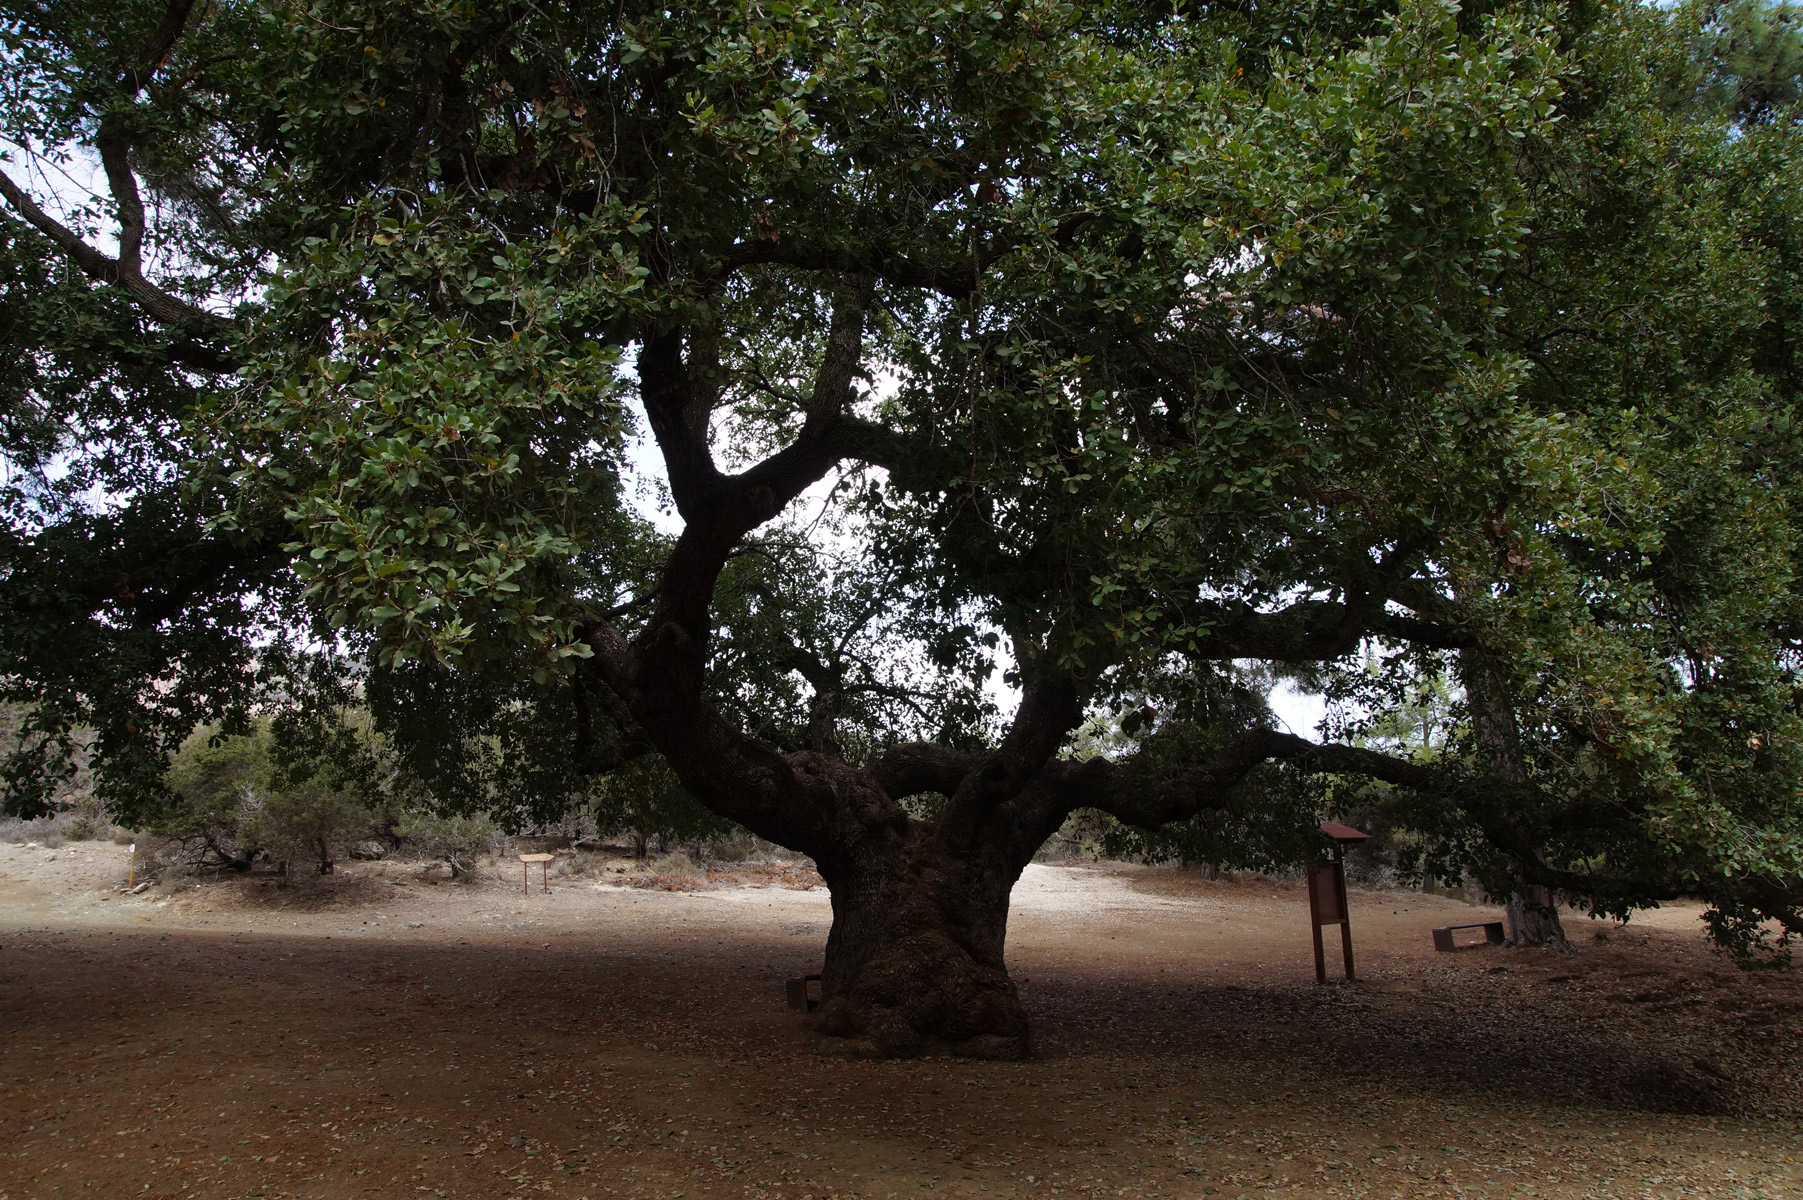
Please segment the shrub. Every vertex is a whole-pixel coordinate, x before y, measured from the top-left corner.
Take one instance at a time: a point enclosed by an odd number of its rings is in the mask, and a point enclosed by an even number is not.
[[[692,881],[705,880],[705,874],[690,858],[685,852],[675,852],[662,857],[650,864],[650,870],[653,875],[665,878]]]
[[[216,727],[201,726],[179,747],[164,778],[170,794],[162,811],[150,823],[150,833],[175,844],[178,859],[189,863],[247,870],[261,849],[254,820],[268,789],[269,763],[266,731],[259,729],[248,735],[223,735]]]
[[[630,881],[634,886],[671,891],[699,890],[708,887],[707,873],[696,865],[685,853],[675,852],[663,856],[650,863],[647,874],[635,877]]]
[[[270,789],[246,822],[250,838],[281,859],[309,859],[316,863],[319,874],[332,874],[339,851],[349,843],[363,839],[372,829],[375,813],[354,788],[335,785],[322,774]]]
[[[62,836],[72,841],[95,840],[107,837],[111,831],[111,824],[102,816],[96,812],[84,811],[73,812],[62,828]]]
[[[500,832],[494,821],[485,813],[471,815],[445,816],[425,810],[413,810],[402,815],[395,829],[406,844],[425,858],[446,861],[454,878],[473,878],[477,859],[483,855],[495,853]]]
[[[334,762],[298,755],[291,749],[278,755],[268,725],[259,725],[246,735],[224,735],[211,726],[198,730],[178,750],[165,777],[171,796],[162,814],[151,823],[151,833],[180,844],[179,858],[192,865],[246,870],[263,854],[284,862],[296,858],[316,862],[320,874],[330,874],[341,847],[374,833],[377,815],[359,781],[336,769]]]
[[[94,836],[90,818],[77,810],[66,810],[33,819],[8,818],[0,822],[0,841],[17,844],[34,843],[53,849],[62,847],[68,841],[80,841]]]

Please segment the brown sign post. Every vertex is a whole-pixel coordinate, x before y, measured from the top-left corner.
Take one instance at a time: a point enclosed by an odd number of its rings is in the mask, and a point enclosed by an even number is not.
[[[1344,847],[1367,839],[1369,835],[1345,825],[1324,821],[1319,828],[1337,843],[1333,857],[1329,862],[1312,861],[1308,866],[1307,878],[1317,979],[1319,984],[1326,984],[1327,978],[1322,928],[1325,924],[1340,926],[1346,980],[1355,980],[1354,964],[1344,869]]]

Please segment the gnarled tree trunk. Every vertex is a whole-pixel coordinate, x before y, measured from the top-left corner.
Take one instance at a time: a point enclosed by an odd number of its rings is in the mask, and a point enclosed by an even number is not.
[[[941,1048],[969,1058],[1010,1059],[1023,1058],[1030,1049],[1028,1019],[1003,961],[1011,889],[1021,869],[991,847],[956,856],[940,843],[936,823],[913,822],[903,835],[820,868],[832,894],[834,920],[826,950],[818,1028],[835,1041],[828,1049],[893,1058]]]
[[[1569,944],[1556,909],[1552,890],[1536,884],[1517,882],[1505,904],[1505,914],[1510,932],[1509,943],[1516,946],[1549,946],[1565,949]]]
[[[1527,791],[1529,784],[1527,768],[1523,760],[1513,706],[1511,684],[1501,667],[1482,651],[1466,649],[1460,652],[1460,666],[1478,752],[1486,767],[1509,785]],[[1531,854],[1532,863],[1518,862],[1513,872],[1511,890],[1504,907],[1509,930],[1508,943],[1513,946],[1549,946],[1566,949],[1571,947],[1560,922],[1552,889],[1526,880],[1522,867],[1545,864],[1538,848]]]

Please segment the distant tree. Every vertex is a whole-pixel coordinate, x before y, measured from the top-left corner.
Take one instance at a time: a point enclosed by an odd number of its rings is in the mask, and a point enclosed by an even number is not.
[[[689,795],[667,763],[657,756],[640,757],[597,783],[592,811],[603,835],[627,834],[631,838],[636,856],[644,858],[652,838],[664,846],[674,842],[691,841],[730,832],[736,827],[713,813]]]
[[[1409,753],[1416,761],[1431,762],[1449,747],[1460,731],[1458,720],[1458,695],[1448,672],[1438,663],[1430,659],[1411,680],[1401,679],[1395,704],[1378,710],[1363,727],[1362,741],[1368,745]]]
[[[1790,3],[1739,2],[1705,6],[1702,22],[1693,42],[1698,56],[1708,70],[1705,86],[1707,97],[1743,123],[1786,118],[1788,109],[1799,99],[1799,84],[1803,77],[1803,10]]]
[[[375,829],[375,812],[369,797],[348,780],[335,775],[329,766],[307,772],[291,766],[273,772],[274,782],[247,823],[251,836],[280,860],[299,859],[313,862],[319,874],[330,874],[351,843],[368,838]]]

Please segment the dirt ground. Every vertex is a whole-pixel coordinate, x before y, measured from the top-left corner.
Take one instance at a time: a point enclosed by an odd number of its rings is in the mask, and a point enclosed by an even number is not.
[[[1036,1024],[1038,1056],[1022,1064],[848,1061],[816,1055],[806,1018],[784,1007],[781,980],[818,968],[830,913],[823,889],[798,890],[794,873],[685,893],[632,888],[613,870],[523,897],[514,883],[430,884],[412,864],[360,864],[327,881],[240,880],[123,897],[125,848],[86,842],[58,850],[0,845],[0,1200],[94,1194],[160,1200],[245,1197],[878,1198],[940,1194],[1010,1197],[1803,1197],[1803,973],[1737,971],[1701,943],[1694,909],[1666,909],[1623,928],[1570,919],[1581,954],[1491,949],[1436,955],[1430,928],[1492,915],[1446,898],[1389,892],[1353,893],[1359,983],[1316,986],[1301,889],[1159,869],[1036,865],[1019,884],[1009,961]]]

